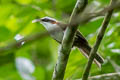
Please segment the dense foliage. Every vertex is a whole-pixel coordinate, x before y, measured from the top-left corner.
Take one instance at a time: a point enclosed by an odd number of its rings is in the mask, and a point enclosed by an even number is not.
[[[12,42],[10,41],[17,40],[18,39],[41,31],[45,31],[44,27],[41,24],[37,23],[32,24],[32,20],[38,17],[40,17],[49,16],[57,19],[61,21],[67,22],[70,16],[76,2],[76,0],[0,0],[0,47],[2,47],[7,45]],[[57,54],[59,46],[59,44],[54,40],[52,38],[48,36],[49,37],[43,38],[25,46],[11,53],[9,53],[2,55],[4,53],[0,53],[0,76],[0,80],[21,80],[26,78],[29,80],[35,80],[33,79],[40,80],[51,80],[52,75],[57,58]],[[99,49],[99,53],[105,58],[105,62],[100,70],[94,63],[91,70],[91,75],[95,75],[114,72],[118,72],[120,69],[118,69],[120,64],[120,41],[120,12],[119,14],[116,10],[113,15],[110,23]],[[82,74],[85,66],[87,62],[87,59],[82,55],[78,49],[74,48],[71,53],[69,59],[65,75],[65,79],[78,79],[82,77]],[[103,17],[99,17],[82,26],[79,26],[79,29],[89,42],[91,46],[93,45],[96,39],[96,36],[103,20]],[[109,1],[110,0],[89,0],[89,4],[95,5],[91,6],[94,10],[98,10],[108,5]]]

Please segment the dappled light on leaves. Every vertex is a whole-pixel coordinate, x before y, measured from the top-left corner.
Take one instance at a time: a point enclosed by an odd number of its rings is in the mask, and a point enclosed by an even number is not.
[[[15,61],[16,67],[18,71],[18,72],[21,76],[23,79],[28,80],[35,80],[35,78],[36,77],[32,76],[32,74],[35,70],[35,67],[33,63],[28,59],[23,57],[17,57]]]

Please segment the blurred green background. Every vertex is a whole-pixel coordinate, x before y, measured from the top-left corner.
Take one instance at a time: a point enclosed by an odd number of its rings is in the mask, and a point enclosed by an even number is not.
[[[5,46],[13,40],[21,38],[41,31],[45,31],[44,27],[40,24],[38,23],[34,23],[33,25],[32,20],[33,20],[37,17],[41,17],[48,16],[55,18],[61,21],[67,22],[68,21],[72,11],[76,2],[76,0],[0,0],[0,47]],[[38,41],[33,42],[33,43],[26,46],[17,50],[17,51],[4,55],[0,56],[0,80],[51,80],[54,67],[56,63],[57,58],[57,54],[59,46],[59,44],[49,36],[48,37],[41,39]],[[105,62],[100,70],[94,63],[91,70],[91,76],[94,76],[100,74],[115,72],[119,72],[120,60],[119,62],[120,56],[120,13],[116,12],[115,12],[109,25],[103,40],[101,44],[99,49],[99,53],[105,58]],[[84,70],[87,60],[79,51],[78,49],[74,48],[71,53],[69,59],[67,67],[65,74],[65,78],[63,79],[69,79],[73,80],[76,79],[80,79]],[[100,17],[93,20],[92,20],[88,23],[79,27],[79,29],[89,42],[91,46],[93,45],[96,40],[96,36],[103,20],[103,17]],[[89,0],[89,4],[95,4],[94,9],[97,10],[101,9],[103,6],[107,6],[109,2],[109,0]]]

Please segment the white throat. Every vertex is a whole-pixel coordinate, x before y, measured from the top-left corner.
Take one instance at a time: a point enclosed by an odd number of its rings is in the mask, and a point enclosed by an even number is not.
[[[56,24],[52,24],[48,22],[41,22],[42,25],[46,28],[49,33],[50,33],[51,37],[60,42],[61,42],[63,38],[64,32],[60,26]],[[50,31],[53,30],[53,32]],[[57,30],[54,30],[55,29]]]

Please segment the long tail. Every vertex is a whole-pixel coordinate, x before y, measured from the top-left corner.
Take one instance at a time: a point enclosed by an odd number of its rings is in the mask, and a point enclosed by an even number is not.
[[[88,58],[91,50],[91,47],[87,44],[82,45],[84,46],[77,46],[81,52],[82,52],[84,56]],[[104,60],[97,52],[94,60],[94,61],[97,65],[100,69],[101,67],[101,66],[104,62]]]

